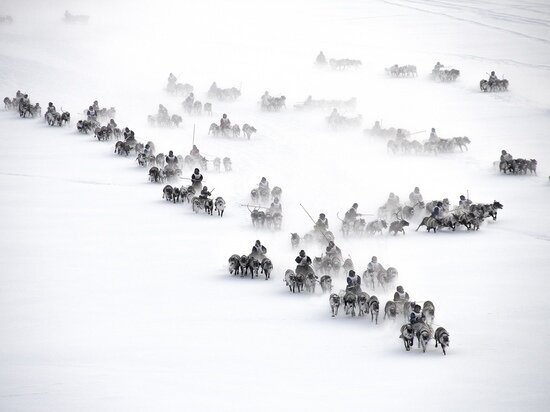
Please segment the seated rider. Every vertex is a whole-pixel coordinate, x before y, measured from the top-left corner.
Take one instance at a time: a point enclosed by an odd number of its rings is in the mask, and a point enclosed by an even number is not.
[[[168,112],[166,108],[161,104],[159,104],[158,112],[158,116],[162,118],[168,117]]]
[[[376,256],[372,256],[371,261],[367,266],[367,273],[371,274],[377,274],[383,270],[384,269],[380,263],[379,264]]]
[[[425,317],[421,311],[421,309],[420,305],[416,304],[414,307],[413,312],[411,312],[410,317],[410,324],[412,325],[425,322]]]
[[[346,280],[347,282],[347,290],[357,293],[361,292],[361,279],[358,275],[357,277],[354,270],[350,270],[348,274],[348,276]]]
[[[332,241],[329,241],[329,243],[326,249],[326,255],[329,257],[340,257],[341,259],[342,254],[341,249],[335,245],[336,244]]]
[[[203,176],[200,172],[198,168],[195,168],[194,172],[191,177],[192,185],[195,189],[198,187],[200,187],[202,184]]]
[[[231,123],[228,117],[227,118],[227,114],[224,113],[221,119],[220,120],[220,127],[222,131],[229,129],[231,125]]]
[[[184,101],[183,105],[189,110],[191,110],[193,106],[194,102],[194,94],[192,91],[186,98]]]
[[[341,116],[338,112],[336,108],[334,108],[330,115],[328,119],[330,123],[335,123],[339,121],[341,117]]]
[[[443,203],[441,202],[437,202],[436,206],[433,209],[431,215],[431,217],[437,220],[439,220],[442,216]]]
[[[375,123],[373,127],[372,126],[372,131],[376,132],[381,130],[381,128],[380,121],[375,121]]]
[[[190,155],[194,157],[196,157],[200,156],[200,152],[196,145],[193,145],[193,147],[191,151],[190,150]]]
[[[49,102],[48,104],[47,113],[55,113],[56,111],[56,109],[52,102]]]
[[[143,152],[146,157],[148,157],[152,155],[152,149],[151,149],[149,144],[146,144],[144,148],[144,152]]]
[[[99,105],[97,100],[94,101],[92,106],[95,111],[98,112],[100,109]]]
[[[315,224],[314,229],[323,231],[327,231],[329,228],[329,223],[324,213],[321,213],[316,223]]]
[[[321,65],[326,65],[327,63],[326,57],[322,51],[320,51],[320,52],[316,59],[316,64]]]
[[[268,92],[269,91],[265,91],[261,98],[261,103],[262,107],[268,107],[270,102],[271,98]]]
[[[199,198],[206,200],[211,196],[211,192],[208,191],[208,187],[206,186],[204,186],[201,191]]]
[[[30,101],[28,97],[28,94],[24,94],[19,103],[19,106],[22,107],[26,107],[30,106]]]
[[[434,67],[433,71],[436,72],[440,70],[440,69],[444,67],[444,65],[443,65],[439,62],[438,61]]]
[[[398,128],[396,134],[396,140],[398,141],[402,141],[406,139],[406,136],[404,130],[400,128]]]
[[[500,158],[501,162],[507,162],[513,160],[513,158],[511,154],[507,153],[506,149],[501,151],[501,156]]]
[[[412,191],[409,195],[409,200],[411,203],[411,205],[415,205],[421,203],[423,203],[423,198],[419,190],[419,187],[415,187],[413,193]]]
[[[392,192],[391,192],[385,205],[386,209],[390,210],[394,210],[400,207],[400,200],[398,196],[397,196]]]
[[[305,254],[307,253],[303,250],[302,249],[299,253],[299,254],[295,259],[295,261],[298,265],[303,266],[308,266],[312,264],[312,261],[310,257]]]
[[[472,201],[468,199],[463,195],[461,195],[460,198],[459,203],[459,207],[467,210],[472,203]]]
[[[282,214],[282,206],[280,202],[278,197],[275,197],[273,202],[271,204],[270,208],[268,209],[271,214],[273,215],[276,213],[283,215]]]
[[[110,119],[109,124],[108,122],[108,127],[115,128],[117,128],[117,123],[113,120],[115,119]]]
[[[437,143],[441,140],[440,139],[437,134],[435,128],[432,128],[431,131],[429,139],[430,144],[431,143]]]
[[[401,286],[397,286],[396,291],[394,294],[393,301],[396,302],[406,302],[410,300],[409,294],[406,292],[405,292],[403,287]]]
[[[168,156],[166,156],[166,163],[170,168],[174,168],[177,166],[178,160],[176,156],[174,155],[172,150],[170,150]]]
[[[491,73],[488,80],[489,85],[492,85],[498,81],[498,79],[495,73],[495,71],[491,71]]]
[[[260,192],[268,192],[270,191],[269,187],[269,183],[265,177],[262,177],[260,182],[258,186]]]
[[[169,84],[176,85],[174,84],[178,81],[177,80],[176,76],[172,73],[170,73],[168,79],[168,84]]]
[[[355,221],[359,215],[357,212],[358,206],[357,202],[356,204],[355,202],[350,209],[350,210],[347,211],[344,218],[344,221],[349,223]]]
[[[96,121],[97,117],[97,113],[93,106],[89,106],[89,108],[87,112],[87,117],[88,121]]]
[[[251,255],[257,258],[263,256],[267,253],[267,250],[265,246],[263,246],[259,240],[256,240],[255,244],[252,249]]]

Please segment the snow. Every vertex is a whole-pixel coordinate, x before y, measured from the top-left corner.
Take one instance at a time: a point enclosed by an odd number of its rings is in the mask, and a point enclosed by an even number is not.
[[[0,14],[13,14],[14,24],[0,27],[0,96],[12,96],[20,88],[45,108],[49,100],[73,114],[71,127],[50,128],[41,120],[21,120],[12,112],[0,112],[0,177],[2,229],[0,242],[0,410],[326,410],[338,408],[480,410],[547,410],[550,383],[547,327],[549,244],[548,183],[550,108],[550,6],[538,1],[428,1],[424,0],[265,2],[242,1],[130,2],[38,2],[6,0]],[[289,232],[306,233],[312,226],[300,203],[315,217],[325,211],[345,256],[349,254],[360,274],[375,254],[383,265],[397,267],[401,283],[415,300],[435,302],[436,322],[450,332],[451,345],[445,357],[439,349],[405,351],[398,337],[401,322],[372,325],[369,318],[331,317],[327,295],[292,295],[283,284],[284,270],[295,267]],[[113,155],[113,146],[76,133],[78,114],[96,98],[102,106],[116,106],[118,124],[135,130],[138,141],[154,140],[157,151],[187,154],[195,122],[196,142],[202,152],[233,159],[233,173],[205,173],[205,182],[229,203],[224,218],[195,215],[189,206],[168,204],[161,197],[162,186],[147,183],[146,171],[129,159]],[[497,221],[486,221],[478,232],[414,232],[414,222],[404,236],[342,239],[337,218],[356,201],[363,213],[374,213],[392,190],[403,199],[418,185],[426,200],[448,197],[454,205],[467,190],[475,202],[503,202]],[[360,130],[329,131],[324,120],[330,111],[297,112],[292,106],[311,95],[316,99],[359,99],[356,112],[364,116],[363,128],[375,123],[418,131],[435,127],[441,137],[468,136],[472,141],[468,152],[434,156],[391,156],[382,140],[365,137]],[[243,95],[234,103],[213,102],[214,117],[185,118],[180,129],[149,128],[145,119],[162,103],[172,112],[182,113],[181,100],[163,91],[169,71],[195,87],[195,95],[204,102],[212,80],[222,87],[242,86]],[[253,230],[244,202],[262,176],[283,189],[284,228],[279,234]],[[226,271],[229,255],[248,253],[257,238],[266,245],[275,268],[271,281],[232,278]],[[491,166],[502,150],[539,161],[538,176],[502,176]],[[208,126],[226,112],[236,124],[252,123],[259,131],[248,141],[208,137]],[[362,69],[335,73],[312,67],[320,49],[327,57],[362,59]],[[490,69],[510,80],[509,93],[481,94],[477,85]],[[436,60],[462,71],[456,84],[433,83],[427,76]],[[287,96],[287,110],[280,113],[262,113],[257,103],[264,91]],[[417,65],[418,79],[387,79],[383,69],[395,63]],[[89,25],[63,24],[63,10],[91,16]],[[309,256],[320,256],[321,245],[306,248]],[[376,292],[383,306],[391,293]],[[336,280],[338,290],[345,284],[343,275]]]

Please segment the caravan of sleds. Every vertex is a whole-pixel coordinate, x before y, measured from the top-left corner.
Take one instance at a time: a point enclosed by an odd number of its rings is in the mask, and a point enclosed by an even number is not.
[[[200,115],[203,113],[211,117],[212,113],[212,104],[208,102],[203,105],[201,101],[195,100],[194,92],[190,92],[189,94],[182,103],[182,106],[185,112],[189,115]]]
[[[429,139],[425,141],[421,142],[417,140],[410,140],[411,136],[418,133],[422,133],[425,131],[416,132],[412,133],[406,129],[394,128],[385,129],[381,128],[380,122],[376,121],[374,125],[371,129],[365,129],[364,134],[370,136],[376,136],[388,138],[387,145],[388,152],[394,154],[420,154],[425,153],[429,154],[452,153],[459,148],[461,152],[468,150],[468,146],[472,142],[467,136],[448,138],[440,138],[437,134],[435,128],[432,128]]]
[[[266,247],[262,245],[258,239],[254,245],[250,254],[244,255],[233,254],[228,260],[228,265],[229,273],[234,276],[246,277],[250,276],[251,279],[258,278],[260,273],[264,275],[265,280],[269,280],[273,269],[272,261],[266,257],[267,251]]]
[[[8,15],[0,15],[0,24],[11,24],[13,23],[13,19],[12,16]]]
[[[422,217],[416,231],[425,226],[428,232],[433,230],[435,234],[438,230],[445,229],[455,231],[462,226],[468,230],[478,230],[486,218],[497,220],[498,210],[503,208],[502,204],[496,200],[492,203],[487,204],[479,203],[475,204],[461,194],[458,206],[451,206],[447,197],[441,201],[436,200],[425,203],[417,187],[414,191],[409,196],[409,202],[402,204],[395,194],[391,193],[385,204],[378,209],[377,219],[367,222],[363,215],[357,212],[358,206],[356,202],[346,214],[343,219],[338,216],[342,223],[341,229],[344,236],[369,236],[382,235],[384,231],[395,236],[399,234],[405,235],[405,230],[417,216]]]
[[[315,64],[319,67],[329,67],[335,71],[341,71],[346,70],[350,68],[359,69],[362,65],[361,60],[344,58],[340,59],[330,58],[328,61],[322,50],[318,55],[316,59]]]
[[[215,189],[209,190],[207,186],[202,184],[204,178],[197,167],[191,177],[191,185],[178,187],[177,186],[168,184],[163,187],[162,198],[169,202],[175,203],[187,203],[191,205],[193,212],[198,213],[202,212],[208,215],[212,215],[216,214],[220,217],[223,217],[226,206],[225,200],[220,195],[214,199],[210,197]],[[174,179],[178,179],[182,169],[177,169],[177,157],[170,151],[170,155],[166,158],[171,160],[164,170],[172,170],[175,176]]]
[[[502,150],[501,153],[500,161],[495,162],[499,169],[499,171],[505,174],[516,175],[526,175],[529,171],[529,174],[537,174],[536,169],[538,164],[536,159],[528,159],[518,158],[514,159],[506,150]]]
[[[378,261],[377,257],[373,256],[362,276],[356,275],[351,257],[343,260],[341,251],[333,242],[329,241],[326,255],[312,259],[302,249],[294,261],[298,264],[294,270],[290,269],[286,270],[283,281],[291,293],[299,293],[304,292],[315,294],[319,283],[322,294],[329,294],[329,304],[332,317],[337,317],[341,305],[346,315],[370,318],[371,322],[378,324],[380,309],[380,301],[376,295],[371,295],[361,289],[362,285],[370,290],[374,291],[379,287],[384,293],[397,281],[398,271],[393,267],[384,268]],[[448,332],[442,327],[437,327],[434,333],[435,306],[431,301],[419,302],[411,301],[409,295],[404,290],[402,286],[397,286],[393,299],[387,301],[384,307],[383,320],[395,321],[401,316],[408,322],[401,327],[399,339],[402,339],[406,350],[410,351],[414,344],[415,336],[419,347],[425,352],[429,343],[433,338],[436,348],[441,345],[444,355],[450,342]],[[347,274],[346,289],[333,294],[333,277],[342,273]],[[229,261],[230,274],[237,264],[239,255],[233,255]],[[242,256],[241,259],[246,269],[248,260],[246,256]]]
[[[191,94],[194,90],[194,88],[192,85],[185,83],[178,83],[176,76],[172,73],[170,73],[168,79],[166,90],[168,93],[179,96]]]
[[[161,104],[159,104],[158,111],[156,115],[148,115],[148,123],[150,126],[167,127],[179,127],[183,119],[180,115],[176,114],[169,115],[167,108]]]
[[[64,16],[64,21],[67,23],[86,23],[88,22],[90,17],[87,15],[74,15],[67,11],[65,11]]]
[[[441,82],[452,82],[457,80],[460,75],[460,71],[456,69],[451,68],[447,68],[439,62],[437,62],[432,71],[431,75],[432,79]]]
[[[480,90],[484,92],[500,92],[507,91],[509,83],[507,79],[498,79],[493,70],[488,79],[482,79],[480,82]]]
[[[214,199],[210,198],[211,194],[208,190],[207,186],[202,187],[201,191],[194,185],[184,186],[178,187],[170,185],[166,185],[163,189],[163,193],[162,198],[169,202],[176,203],[191,203],[192,211],[196,213],[202,212],[211,215],[217,214],[219,217],[223,217],[226,206],[225,200],[219,196]],[[201,193],[198,196],[197,193]]]
[[[349,129],[357,128],[361,126],[363,118],[360,114],[353,117],[350,117],[340,114],[336,108],[334,108],[330,115],[325,118],[327,122],[329,127],[334,130]]]
[[[295,248],[302,241],[316,240],[329,242],[325,252],[312,260],[303,252],[296,258],[297,268],[286,270],[284,281],[291,292],[315,292],[317,282],[323,293],[328,293],[332,316],[336,317],[342,304],[347,315],[355,316],[357,308],[359,316],[370,315],[372,321],[378,323],[380,304],[377,297],[361,290],[361,284],[373,290],[379,286],[384,291],[397,280],[398,272],[393,266],[385,269],[373,258],[362,277],[356,276],[351,258],[344,260],[331,232],[315,230],[302,238],[292,233],[291,242]],[[341,220],[343,234],[380,234],[388,227],[387,220],[394,218],[389,227],[389,232],[394,234],[403,233],[415,215],[426,213],[416,230],[425,225],[428,231],[448,228],[454,231],[461,224],[469,230],[477,230],[485,218],[496,220],[498,209],[502,209],[503,205],[496,201],[491,204],[474,204],[462,196],[459,206],[451,208],[448,200],[427,202],[417,200],[405,205],[387,203],[378,210],[378,219],[367,223],[354,205],[355,212]],[[181,177],[181,165],[206,167],[206,159],[199,155],[180,156],[156,154],[153,142],[139,143],[130,129],[120,130],[113,119],[115,110],[94,108],[96,115],[77,123],[78,131],[85,134],[93,132],[98,140],[117,139],[115,153],[128,156],[132,152],[136,154],[138,165],[149,168],[150,181],[165,183]],[[396,319],[399,314],[411,321],[401,327],[401,337],[407,350],[412,347],[415,335],[424,352],[429,341],[435,338],[436,345],[441,344],[444,354],[449,342],[448,332],[440,327],[433,331],[434,304],[427,300],[422,307],[402,296],[404,290],[399,286],[393,301],[386,302],[383,318]],[[210,199],[212,192],[203,185],[199,169],[195,169],[190,186],[164,185],[162,197],[172,203],[185,202],[190,203],[194,211],[223,216],[225,205],[223,198]],[[274,266],[265,255],[268,250],[258,241],[249,255],[232,255],[229,260],[229,272],[234,275],[257,277],[262,273],[269,280]],[[33,106],[26,95],[18,92],[15,99],[4,98],[5,109],[18,110],[21,117],[42,116],[39,104]],[[536,160],[501,158],[498,168],[505,173],[517,174],[536,173]],[[449,152],[458,147],[462,150],[469,142],[468,138],[439,139],[422,144],[423,151]],[[183,108],[189,113],[200,113],[192,95],[193,86],[178,84],[173,74],[166,89],[173,94],[188,94]],[[405,140],[412,134],[394,129],[384,130],[376,126],[370,133],[395,139],[396,150],[407,151]],[[179,115],[169,116],[166,108],[160,104],[158,115],[148,117],[150,122],[162,126],[178,126],[182,119]],[[214,83],[208,93],[209,97],[224,101],[233,101],[241,95],[237,88],[221,89]],[[325,108],[330,107],[353,108],[355,101],[315,101],[309,98],[299,108]],[[70,122],[70,113],[62,111],[58,113],[50,102],[45,117],[50,125],[62,125]],[[327,120],[334,127],[360,126],[361,117],[347,118],[339,114],[336,109]],[[508,81],[497,79],[493,72],[488,80],[482,80],[479,87],[484,91],[507,91]],[[266,91],[261,104],[263,110],[277,111],[285,107],[285,97],[271,97]],[[386,69],[389,75],[398,77],[417,76],[416,66],[396,66]],[[325,61],[316,62],[339,70],[349,67],[358,67],[361,62],[347,59]],[[459,76],[458,70],[440,68],[432,73],[434,80],[453,81]],[[348,287],[339,293],[332,293],[333,286],[332,279],[343,272],[348,274]],[[256,208],[250,212],[255,226],[269,225],[266,213]],[[257,194],[259,202],[279,199],[281,194],[262,193],[259,186]],[[240,134],[235,127],[227,128],[226,124],[214,127],[214,132]],[[220,170],[222,160],[217,157],[214,161],[214,168]],[[226,170],[231,170],[230,160],[226,158],[223,163]],[[107,125],[101,127],[100,120],[111,118]],[[243,126],[244,134],[250,136]]]
[[[271,96],[268,91],[265,91],[263,95],[261,96],[260,105],[262,111],[277,112],[284,108],[286,109],[286,98],[284,95],[278,96]]]
[[[331,109],[335,108],[340,109],[347,109],[351,110],[355,109],[357,102],[357,98],[351,98],[347,100],[331,100],[317,99],[313,99],[312,96],[308,96],[308,98],[302,103],[296,104],[294,105],[295,109],[299,110],[318,109]]]
[[[416,66],[412,65],[408,65],[400,66],[397,64],[395,64],[385,69],[386,75],[393,77],[417,77],[418,75]]]
[[[280,187],[276,186],[270,189],[269,184],[265,177],[263,177],[257,187],[251,190],[250,195],[251,204],[241,205],[246,206],[250,214],[251,221],[254,228],[275,230],[276,231],[281,229],[283,217],[281,201],[282,197],[282,190]],[[268,205],[271,200],[271,205],[268,207],[261,205]]]
[[[3,99],[5,110],[10,110],[17,111],[20,117],[26,118],[27,117],[40,117],[42,112],[41,107],[39,103],[32,104],[29,99],[27,94],[23,93],[18,90],[15,97],[11,100],[8,96]]]
[[[393,299],[385,302],[383,319],[395,322],[400,317],[409,322],[401,325],[399,338],[403,341],[406,351],[410,351],[414,344],[415,336],[419,347],[425,353],[431,339],[435,340],[435,347],[441,346],[444,356],[450,344],[449,335],[445,328],[435,325],[435,305],[430,301],[418,302],[411,301],[408,294],[404,290],[402,286],[397,286]],[[380,310],[380,303],[377,297],[361,290],[360,283],[353,285],[349,281],[346,290],[342,290],[337,294],[332,292],[329,297],[329,301],[332,317],[336,317],[340,306],[344,307],[345,315],[355,316],[357,311],[359,317],[370,314],[371,322],[378,324],[378,318]]]
[[[235,87],[227,88],[219,88],[215,82],[213,82],[207,93],[208,98],[215,99],[221,101],[235,101],[241,95],[241,91]]]
[[[215,123],[211,123],[208,133],[210,135],[227,137],[240,138],[241,134],[249,140],[253,134],[257,132],[256,128],[246,123],[241,127],[237,124],[232,124],[227,115],[224,113],[221,119],[219,124]]]

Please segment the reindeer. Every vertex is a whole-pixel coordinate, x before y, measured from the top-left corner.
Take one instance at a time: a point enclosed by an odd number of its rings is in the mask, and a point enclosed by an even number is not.
[[[350,291],[346,292],[343,298],[345,312],[347,316],[351,313],[352,317],[356,316],[355,312],[355,308],[357,303],[357,298],[356,294]]]
[[[434,320],[435,314],[435,308],[434,304],[430,301],[425,301],[423,305],[422,312],[427,322],[431,324]]]
[[[215,209],[213,210],[217,211],[218,215],[218,216],[223,217],[224,212],[226,205],[226,204],[225,200],[221,197],[217,197],[215,200],[214,205]]]
[[[388,318],[394,320],[396,319],[397,311],[397,306],[395,302],[393,301],[387,301],[384,311],[384,319]]]
[[[233,275],[237,275],[239,272],[240,266],[239,259],[240,259],[239,255],[234,254],[228,259],[229,267],[229,273]]]
[[[340,297],[338,294],[334,293],[329,296],[329,302],[331,309],[332,317],[333,317],[337,316],[339,307],[340,307],[341,301]]]
[[[373,295],[367,300],[368,309],[367,313],[370,312],[371,316],[371,321],[375,321],[376,325],[377,324],[379,312],[379,302],[377,297]]]
[[[242,128],[242,131],[249,141],[252,135],[252,134],[257,132],[256,128],[246,123],[245,123]]]
[[[261,262],[261,271],[265,276],[265,280],[271,279],[270,278],[270,276],[273,269],[273,265],[270,259],[266,258],[263,258]]]
[[[402,211],[400,217],[398,213],[395,213],[397,220],[391,223],[389,229],[389,233],[393,232],[394,236],[399,232],[402,232],[405,236],[405,232],[404,227],[409,226],[409,222],[403,219],[402,216]]]
[[[370,297],[366,292],[359,292],[357,295],[357,301],[359,309],[359,313],[357,314],[360,316],[364,316],[366,312],[368,314],[369,312],[368,301]]]
[[[366,225],[366,230],[367,234],[377,235],[375,234],[378,233],[383,234],[382,230],[387,228],[387,224],[385,220],[384,220],[379,219],[374,221],[370,222]]]
[[[450,342],[449,337],[449,335],[445,328],[441,327],[438,327],[435,332],[434,337],[435,341],[435,345],[436,349],[438,347],[438,343],[440,344],[444,355],[446,355],[446,351],[445,348],[449,346]]]
[[[410,324],[406,324],[401,327],[401,335],[398,337],[403,340],[406,351],[410,351],[411,347],[413,346],[414,340],[414,331],[411,325]]]

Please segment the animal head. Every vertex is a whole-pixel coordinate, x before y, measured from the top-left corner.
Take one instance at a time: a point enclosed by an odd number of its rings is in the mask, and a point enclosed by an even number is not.
[[[492,206],[494,207],[492,208],[501,209],[503,208],[503,205],[499,202],[495,200],[494,201]]]

